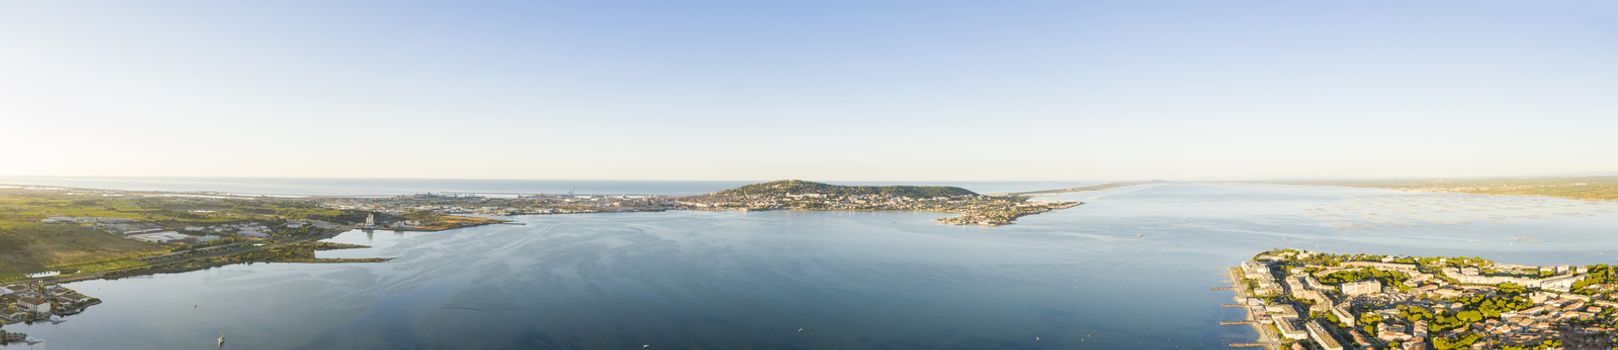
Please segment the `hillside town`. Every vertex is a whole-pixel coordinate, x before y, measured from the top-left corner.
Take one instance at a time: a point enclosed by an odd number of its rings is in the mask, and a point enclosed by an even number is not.
[[[919,211],[953,213],[960,215],[937,220],[945,224],[994,226],[1010,224],[1019,217],[1078,206],[1081,202],[1052,202],[1030,201],[1025,197],[981,195],[958,187],[928,186],[841,186],[797,180],[782,180],[744,186],[740,188],[690,196],[537,194],[529,195],[425,194],[372,198],[330,198],[322,200],[322,206],[331,209],[372,212],[409,218],[413,213],[431,213],[447,215],[475,215],[494,216],[667,211],[672,210],[709,210],[759,211],[778,210],[865,211]]]
[[[1478,258],[1365,255],[1340,255],[1298,250],[1276,250],[1260,254],[1230,270],[1237,303],[1231,306],[1248,309],[1247,320],[1234,323],[1250,324],[1261,333],[1258,343],[1233,345],[1262,346],[1275,349],[1612,349],[1618,303],[1612,296],[1615,280],[1612,266],[1538,266],[1502,264]]]
[[[1077,206],[1079,202],[1035,202],[1006,197],[993,197],[973,194],[967,195],[920,197],[902,195],[862,194],[845,195],[810,192],[789,192],[785,193],[749,194],[718,194],[681,198],[679,202],[684,208],[695,210],[729,210],[752,211],[779,210],[879,211],[918,211],[956,213],[961,216],[938,219],[943,223],[959,225],[974,225],[995,226],[1009,224],[1018,217]]]
[[[1077,202],[1051,202],[1031,201],[1019,196],[987,196],[957,187],[932,186],[841,186],[797,180],[783,180],[750,185],[709,194],[679,198],[679,202],[685,209],[700,210],[821,210],[844,211],[918,211],[952,213],[960,216],[937,219],[942,224],[996,226],[1010,224],[1019,217],[1074,207],[1083,203]]]

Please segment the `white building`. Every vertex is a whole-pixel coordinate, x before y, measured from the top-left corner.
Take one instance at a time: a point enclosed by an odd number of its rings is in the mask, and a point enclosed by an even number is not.
[[[154,243],[164,243],[191,238],[191,236],[186,235],[173,231],[162,231],[158,232],[132,235],[127,238],[129,238]]]
[[[1445,273],[1456,279],[1459,283],[1478,285],[1495,285],[1503,283],[1512,283],[1527,287],[1566,292],[1571,289],[1571,285],[1584,277],[1578,274],[1570,274],[1554,276],[1540,279],[1524,277],[1508,276],[1497,276],[1479,275],[1475,272],[1476,268],[1463,269],[1445,268]]]
[[[1330,313],[1337,317],[1339,321],[1348,326],[1351,327],[1355,326],[1356,320],[1348,310],[1345,304],[1330,308]]]
[[[1308,336],[1306,331],[1299,329],[1294,325],[1293,320],[1276,318],[1274,321],[1282,336],[1291,340],[1299,340],[1306,339]]]
[[[1364,281],[1345,283],[1340,286],[1340,288],[1342,293],[1348,296],[1356,296],[1380,293],[1382,288],[1380,281],[1373,279]]]
[[[49,314],[53,308],[49,301],[32,297],[22,297],[17,300],[19,306],[20,306],[26,311],[42,314]]]
[[[1299,314],[1293,306],[1285,304],[1269,304],[1265,306],[1267,312],[1274,318],[1280,319],[1285,318],[1298,318]]]
[[[1246,276],[1246,277],[1256,279],[1273,279],[1273,278],[1267,265],[1252,260],[1248,260],[1241,263],[1241,268]]]
[[[1318,321],[1311,321],[1306,326],[1309,336],[1314,339],[1317,344],[1322,348],[1328,350],[1342,350],[1344,349],[1336,339],[1332,337]]]
[[[1570,292],[1572,285],[1583,278],[1583,276],[1577,275],[1569,275],[1562,277],[1555,277],[1542,280],[1539,284],[1539,288],[1563,292]]]

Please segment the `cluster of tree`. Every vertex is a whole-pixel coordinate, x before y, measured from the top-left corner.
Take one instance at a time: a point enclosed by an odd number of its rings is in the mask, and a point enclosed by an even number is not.
[[[1319,278],[1320,283],[1335,285],[1344,283],[1361,281],[1369,279],[1377,279],[1384,285],[1398,285],[1410,277],[1402,272],[1385,270],[1370,268],[1360,268],[1362,269],[1346,270],[1340,271],[1325,275]]]
[[[1286,262],[1293,266],[1339,266],[1343,260],[1339,256],[1328,254],[1314,254],[1307,257],[1297,257],[1296,255],[1291,259]]]
[[[1517,311],[1532,307],[1533,303],[1522,296],[1501,294],[1485,295],[1480,294],[1455,298],[1450,301],[1464,304],[1463,308],[1459,312],[1443,311],[1430,315],[1431,321],[1428,327],[1430,331],[1436,332],[1465,327],[1473,323],[1488,319],[1499,319],[1502,312]],[[1407,315],[1415,313],[1415,311],[1406,311]]]
[[[1433,319],[1428,326],[1430,332],[1438,332],[1465,327],[1475,322],[1485,319],[1482,313],[1476,310],[1464,310],[1457,312],[1442,310],[1435,314]]]
[[[1391,257],[1387,255],[1367,254],[1354,254],[1350,255],[1343,255],[1338,258],[1348,261],[1375,262],[1385,262],[1409,264],[1417,264],[1419,258],[1413,257]]]
[[[1595,294],[1597,291],[1589,289],[1590,286],[1606,284],[1618,283],[1618,275],[1615,275],[1614,266],[1603,264],[1589,266],[1589,270],[1586,277],[1574,283],[1572,289],[1575,293],[1584,294]]]
[[[1561,348],[1561,341],[1557,339],[1550,339],[1533,345],[1506,345],[1501,348],[1503,350],[1543,350],[1557,348]]]
[[[1527,288],[1519,284],[1508,282],[1496,284],[1496,291],[1498,294],[1511,295],[1511,296],[1520,295],[1527,292]]]
[[[1419,259],[1421,266],[1441,268],[1444,267],[1451,267],[1460,268],[1472,266],[1482,267],[1491,266],[1495,263],[1492,261],[1478,257],[1427,257]]]
[[[1461,349],[1468,348],[1480,339],[1481,335],[1473,333],[1469,333],[1458,336],[1452,337],[1434,337],[1432,343],[1434,349],[1441,350]]]
[[[1414,305],[1402,305],[1397,307],[1402,317],[1411,322],[1433,319],[1433,313],[1429,310],[1423,307]]]
[[[1358,324],[1362,325],[1362,329],[1368,334],[1376,334],[1376,325],[1384,321],[1384,317],[1378,314],[1367,312],[1365,313],[1361,313],[1358,318]]]
[[[1343,324],[1335,314],[1326,312],[1310,312],[1310,319],[1323,320],[1333,324]]]
[[[1458,299],[1469,309],[1476,309],[1480,313],[1484,314],[1484,318],[1496,319],[1500,317],[1500,313],[1506,313],[1506,311],[1518,311],[1521,309],[1532,308],[1534,301],[1530,301],[1522,297],[1505,297],[1505,295],[1489,295],[1489,297],[1462,297]]]

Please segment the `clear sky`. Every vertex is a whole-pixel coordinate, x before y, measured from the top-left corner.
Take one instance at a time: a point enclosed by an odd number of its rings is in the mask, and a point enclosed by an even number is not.
[[[1067,180],[1499,176],[1618,171],[1618,1],[832,1],[204,1],[0,1],[0,175],[216,176],[573,179]]]

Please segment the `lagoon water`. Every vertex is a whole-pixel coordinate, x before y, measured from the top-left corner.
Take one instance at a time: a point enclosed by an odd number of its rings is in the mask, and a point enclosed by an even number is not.
[[[823,348],[1224,349],[1227,343],[1251,341],[1255,334],[1245,326],[1217,326],[1217,321],[1241,318],[1240,310],[1218,307],[1230,301],[1230,292],[1210,291],[1223,283],[1223,269],[1268,248],[1289,247],[1339,252],[1480,256],[1514,264],[1618,263],[1618,205],[1542,198],[1403,193],[1379,190],[1291,186],[1166,184],[1066,195],[1089,203],[1081,207],[1022,218],[1017,224],[996,228],[948,226],[931,222],[942,213],[686,212],[518,216],[525,225],[497,225],[433,233],[348,232],[333,240],[373,245],[364,249],[321,252],[325,257],[398,257],[391,262],[370,264],[256,264],[119,280],[71,283],[71,287],[106,301],[63,323],[7,326],[45,340],[42,344],[5,349],[213,349],[215,337],[224,333],[229,349],[448,348],[728,349],[818,349]]]

